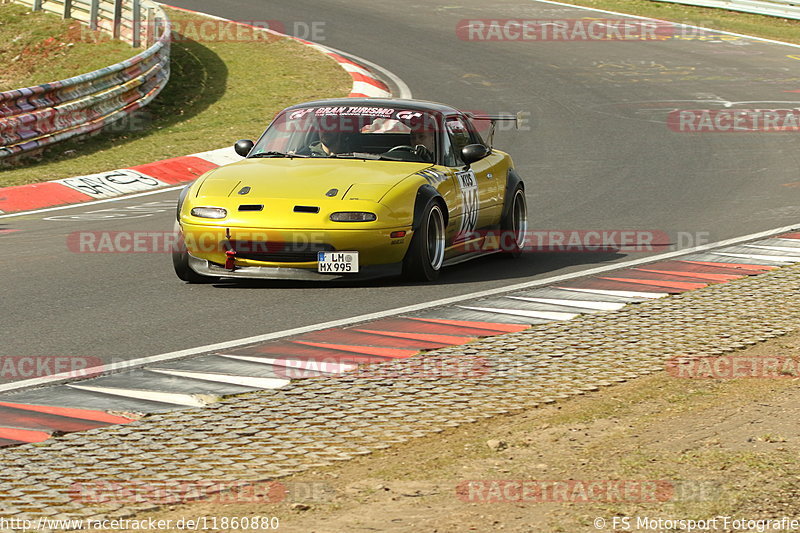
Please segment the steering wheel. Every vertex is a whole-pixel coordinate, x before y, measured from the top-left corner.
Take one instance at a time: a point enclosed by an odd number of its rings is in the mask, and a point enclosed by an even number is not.
[[[387,153],[401,150],[411,152],[415,152],[415,148],[409,145],[399,145],[394,147],[387,151]]]

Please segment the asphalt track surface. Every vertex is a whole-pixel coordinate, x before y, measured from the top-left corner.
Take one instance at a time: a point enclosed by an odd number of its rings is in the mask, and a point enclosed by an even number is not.
[[[800,49],[746,39],[613,42],[466,42],[455,34],[459,20],[511,18],[541,19],[618,18],[585,10],[525,0],[491,2],[464,0],[455,5],[437,0],[401,3],[369,0],[289,1],[215,0],[176,2],[179,6],[244,21],[279,20],[291,31],[295,23],[323,22],[323,43],[386,67],[406,82],[416,98],[445,102],[465,109],[530,113],[530,131],[498,133],[495,146],[510,152],[526,183],[532,230],[655,230],[676,238],[679,231],[716,241],[792,224],[800,214],[798,133],[675,133],[665,125],[664,108],[793,107],[800,105],[800,82]],[[576,253],[527,254],[516,262],[495,256],[448,268],[436,284],[408,284],[395,280],[333,285],[281,282],[260,282],[210,286],[184,285],[174,276],[168,254],[89,254],[70,251],[66,237],[80,231],[171,231],[176,191],[26,216],[0,218],[0,331],[2,356],[93,356],[109,363],[329,321],[591,268],[608,262],[637,258],[642,254]]]

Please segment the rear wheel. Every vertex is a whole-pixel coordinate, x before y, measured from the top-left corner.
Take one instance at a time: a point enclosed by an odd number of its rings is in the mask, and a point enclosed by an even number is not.
[[[510,204],[507,212],[501,222],[501,247],[506,257],[515,259],[521,257],[523,248],[525,244],[527,231],[527,207],[524,190],[521,184],[515,188],[513,193],[509,198]]]
[[[438,278],[443,263],[445,251],[445,223],[441,206],[436,200],[430,199],[424,210],[421,221],[413,236],[403,264],[403,274],[407,279],[417,281],[432,281]]]

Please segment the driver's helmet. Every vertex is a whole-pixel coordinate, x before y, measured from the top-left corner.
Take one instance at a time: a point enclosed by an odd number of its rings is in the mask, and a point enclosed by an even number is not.
[[[431,119],[429,114],[422,118],[411,119],[408,124],[410,131],[410,144],[415,147],[421,145],[431,152],[434,152],[436,141],[436,133],[438,129],[435,123]]]
[[[334,115],[319,117],[316,121],[315,129],[318,131],[319,140],[334,153],[339,153],[344,151],[347,137],[350,132],[346,131],[347,125],[342,119],[347,117],[342,117]]]

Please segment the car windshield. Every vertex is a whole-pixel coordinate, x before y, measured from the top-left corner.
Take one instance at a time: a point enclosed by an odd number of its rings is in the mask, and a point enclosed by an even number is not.
[[[272,123],[253,149],[249,157],[312,157],[335,158],[376,159],[436,163],[439,123],[437,115],[423,111],[384,107],[348,106],[322,106],[291,109],[280,114]]]

